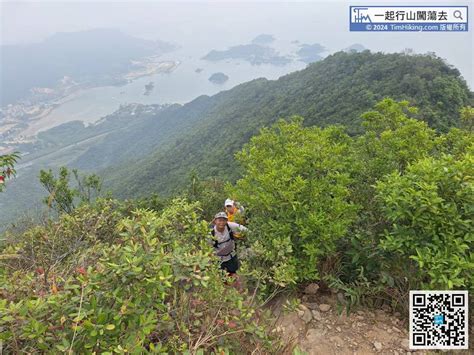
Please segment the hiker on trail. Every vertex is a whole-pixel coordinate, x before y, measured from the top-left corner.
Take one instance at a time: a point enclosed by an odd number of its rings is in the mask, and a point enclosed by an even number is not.
[[[240,224],[228,221],[227,213],[223,212],[218,212],[214,218],[214,226],[211,232],[212,238],[212,244],[214,247],[216,254],[221,260],[221,269],[226,270],[232,277],[236,273],[239,267],[239,263],[236,251],[236,245],[235,240],[238,239],[237,233],[247,231],[248,229]]]
[[[237,205],[235,201],[230,199],[226,199],[224,206],[227,213],[228,221],[231,222],[236,222],[240,224],[244,224],[245,223],[244,214],[244,210],[242,206],[237,207]]]

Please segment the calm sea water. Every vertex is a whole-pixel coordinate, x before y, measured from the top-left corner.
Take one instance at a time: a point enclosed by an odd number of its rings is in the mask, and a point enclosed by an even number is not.
[[[201,60],[202,55],[197,56],[183,49],[162,56],[161,60],[171,60],[180,62],[177,68],[170,73],[162,73],[140,78],[124,86],[116,87],[112,86],[89,89],[81,91],[70,100],[61,105],[40,121],[34,123],[34,131],[41,131],[71,120],[81,120],[88,123],[94,122],[116,110],[121,104],[134,103],[153,104],[176,103],[184,104],[203,94],[213,95],[223,90],[228,90],[239,84],[258,78],[276,79],[283,75],[305,68],[306,64],[296,60],[286,66],[277,66],[269,64],[261,65],[252,65],[245,61],[239,60],[212,62]],[[224,84],[213,84],[208,79],[214,72],[224,72],[230,79]],[[144,96],[145,86],[150,82],[154,82],[154,88],[149,96]],[[199,73],[194,72],[198,68],[204,69]],[[285,45],[287,50],[293,49]]]
[[[81,91],[39,121],[33,122],[29,129],[35,132],[48,129],[72,120],[80,120],[91,123],[116,110],[120,104],[133,103],[155,104],[172,103],[186,103],[203,94],[213,95],[223,90],[228,90],[237,85],[257,78],[264,77],[268,79],[276,79],[281,76],[303,68],[307,65],[303,62],[295,61],[285,66],[263,65],[254,66],[244,61],[229,61],[211,62],[200,60],[208,51],[204,49],[197,51],[195,47],[194,50],[179,50],[163,56],[162,60],[181,61],[180,65],[172,72],[168,74],[158,74],[138,79],[122,87],[100,87]],[[25,186],[15,185],[16,181],[12,181],[8,190],[0,195],[6,200],[17,199],[22,195],[20,200],[28,201],[27,204],[15,206],[17,211],[31,209],[34,201],[40,207],[41,188],[36,181],[34,186]],[[220,86],[212,83],[207,80],[214,72],[222,72],[229,76],[229,80]],[[151,80],[154,84],[154,89],[148,97],[144,95],[145,87]],[[290,46],[285,53],[280,49],[281,54],[294,53],[296,46]],[[3,218],[0,214],[0,223],[8,221],[10,217]],[[23,168],[21,174],[28,174],[33,173]],[[0,200],[0,210],[5,207],[5,203]],[[194,72],[198,68],[204,69],[199,73]],[[227,48],[222,46],[216,46],[217,49]],[[35,193],[31,192],[33,188],[37,189]]]

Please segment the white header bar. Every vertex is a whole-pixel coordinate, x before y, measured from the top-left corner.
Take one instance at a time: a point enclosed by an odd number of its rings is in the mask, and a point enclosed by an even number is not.
[[[353,23],[437,23],[450,23],[467,24],[468,20],[468,6],[350,6],[350,22]]]

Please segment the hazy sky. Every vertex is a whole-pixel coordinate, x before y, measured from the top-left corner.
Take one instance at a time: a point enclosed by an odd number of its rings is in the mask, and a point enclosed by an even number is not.
[[[297,2],[243,1],[221,1],[217,2],[189,1],[170,2],[154,1],[143,2],[87,1],[37,1],[31,2],[1,1],[1,34],[0,39],[2,44],[12,44],[38,42],[57,32],[66,32],[97,28],[117,28],[129,34],[148,39],[159,39],[177,43],[205,54],[210,48],[221,49],[234,45],[247,43],[257,35],[263,33],[273,34],[276,38],[284,40],[298,40],[305,43],[320,43],[333,52],[358,42],[373,51],[394,52],[413,47],[416,53],[434,52],[459,69],[472,88],[474,83],[473,24],[471,20],[469,32],[450,33],[428,32],[370,33],[349,32],[349,5],[413,5],[413,2],[399,1],[316,1]],[[470,5],[469,18],[473,19],[472,1],[416,1],[420,5]]]

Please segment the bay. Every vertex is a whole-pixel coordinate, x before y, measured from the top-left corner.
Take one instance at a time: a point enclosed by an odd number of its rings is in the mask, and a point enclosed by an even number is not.
[[[159,57],[163,61],[178,61],[179,65],[171,73],[159,73],[149,76],[139,78],[123,86],[107,86],[81,90],[73,95],[50,113],[40,120],[30,123],[29,132],[39,132],[69,121],[76,120],[92,123],[113,112],[123,105],[132,103],[153,104],[178,103],[184,104],[201,95],[213,95],[223,90],[228,90],[239,84],[258,78],[276,79],[283,75],[305,68],[306,64],[295,60],[285,66],[278,66],[270,64],[252,65],[244,60],[228,60],[213,62],[200,59],[202,55],[198,56],[188,50],[181,49]],[[230,78],[223,84],[212,84],[208,79],[215,72],[222,72]],[[154,84],[154,88],[149,95],[145,95],[145,85],[151,82]],[[198,73],[197,68],[203,69]]]

